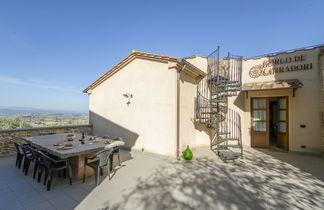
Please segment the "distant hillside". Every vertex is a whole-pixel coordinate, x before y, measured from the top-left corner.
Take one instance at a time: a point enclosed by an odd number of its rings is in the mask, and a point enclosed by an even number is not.
[[[88,112],[84,111],[80,111],[76,110],[77,111],[62,110],[58,110],[42,109],[26,107],[16,107],[0,106],[0,115],[34,115],[53,114],[70,114],[68,113],[75,114],[85,114]]]

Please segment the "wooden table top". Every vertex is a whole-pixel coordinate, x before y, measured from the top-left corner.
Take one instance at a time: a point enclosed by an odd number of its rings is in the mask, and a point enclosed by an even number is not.
[[[81,134],[70,133],[66,133],[62,134],[48,135],[40,136],[26,137],[22,139],[29,143],[33,146],[56,156],[63,159],[75,156],[79,156],[79,155],[92,153],[100,150],[113,148],[117,146],[121,146],[125,144],[123,141],[115,141],[109,144],[105,143],[107,139],[103,139],[98,137],[97,136],[95,141],[91,140],[86,140],[86,144],[80,144],[82,143],[78,140],[81,139]],[[66,142],[73,145],[72,149],[68,150],[58,150],[58,148],[63,146],[53,146],[60,142]],[[67,134],[75,134],[74,141],[67,141]],[[86,136],[85,140],[87,139],[94,136]]]

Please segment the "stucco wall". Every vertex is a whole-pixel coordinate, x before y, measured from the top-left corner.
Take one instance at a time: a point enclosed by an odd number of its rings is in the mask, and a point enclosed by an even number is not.
[[[176,69],[168,69],[175,63],[166,63],[139,59],[135,59],[112,77],[108,79],[92,91],[89,101],[90,121],[94,126],[94,132],[99,135],[105,135],[124,138],[128,147],[139,149],[164,155],[175,155],[176,147]],[[251,67],[266,61],[268,57],[243,60],[243,83],[262,82],[291,79],[298,79],[305,85],[296,91],[294,97],[292,89],[263,91],[249,91],[247,95],[243,90],[237,97],[228,98],[228,106],[241,114],[243,145],[250,145],[250,131],[251,127],[250,106],[251,97],[268,97],[289,96],[289,151],[318,152],[322,151],[322,110],[323,104],[321,100],[322,83],[318,57],[318,48],[311,50],[299,51],[292,53],[276,55],[275,58],[283,58],[304,55],[307,61],[301,63],[312,63],[312,70],[284,72],[252,78],[248,75]],[[210,142],[209,134],[213,130],[206,128],[206,125],[193,123],[195,98],[196,94],[197,81],[182,71],[180,86],[180,148],[181,152],[188,144],[192,147],[209,146]],[[206,58],[200,57],[193,57],[186,60],[206,72],[207,68]],[[122,95],[128,93],[133,95],[129,105],[125,103],[129,100]],[[301,124],[306,125],[306,128],[300,128]],[[301,145],[307,145],[304,150]],[[286,65],[294,65],[294,63]]]
[[[186,61],[190,62],[192,64],[204,72],[207,73],[207,58],[202,56],[194,56],[192,57],[186,58]]]
[[[249,59],[243,61],[243,73],[242,75],[243,83],[261,82],[281,80],[292,79],[297,79],[302,82],[305,86],[296,90],[294,98],[291,89],[282,90],[260,91],[249,91],[247,97],[246,93],[242,93],[237,97],[232,97],[229,101],[230,107],[239,111],[242,117],[242,127],[243,143],[246,145],[250,145],[250,128],[251,130],[250,103],[251,97],[264,97],[289,96],[289,120],[290,124],[289,131],[289,150],[292,151],[313,152],[317,153],[321,152],[323,143],[322,138],[322,110],[321,95],[322,83],[320,75],[321,75],[318,64],[318,48],[311,50],[305,50],[287,54],[281,54],[274,57],[277,58],[282,58],[305,55],[306,61],[300,64],[312,63],[312,69],[308,70],[285,72],[278,73],[266,76],[261,76],[257,78],[252,78],[249,76],[249,72],[252,66],[260,64],[269,58]],[[282,66],[296,65],[300,63],[290,63]],[[306,125],[306,128],[300,128],[302,124]],[[301,148],[301,145],[306,145],[305,149]]]
[[[94,128],[94,132],[98,135],[108,135],[112,137],[122,137],[126,142],[126,146],[133,148],[164,155],[175,155],[176,147],[176,70],[167,68],[173,64],[140,59],[135,59],[114,75],[93,90],[89,97],[89,101],[90,121]],[[126,93],[133,94],[129,105],[125,104],[129,100],[122,95]]]
[[[66,126],[48,127],[34,128],[20,129],[0,130],[0,156],[5,156],[9,155],[16,154],[16,149],[13,143],[11,142],[15,141],[19,141],[24,137],[28,137],[42,135],[50,134],[71,133],[77,133],[86,132],[91,133],[92,131],[92,126],[90,125],[77,125],[73,126]]]
[[[210,145],[209,135],[210,129],[207,129],[205,125],[200,125],[194,122],[194,116],[195,112],[194,108],[197,86],[198,82],[195,78],[191,77],[185,73],[181,73],[180,78],[180,151],[183,151],[188,144],[191,148],[198,147],[204,147]]]

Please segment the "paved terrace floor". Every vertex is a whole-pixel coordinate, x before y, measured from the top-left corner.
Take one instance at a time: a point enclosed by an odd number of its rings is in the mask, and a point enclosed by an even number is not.
[[[155,156],[145,153],[124,151],[122,155],[123,166],[118,169],[110,181],[103,178],[101,184],[95,188],[93,178],[87,179],[86,183],[74,182],[72,186],[68,185],[68,179],[54,177],[51,191],[47,192],[44,186],[32,179],[31,174],[24,176],[22,172],[15,167],[15,157],[0,158],[0,209],[99,209],[225,209],[324,209],[324,158],[278,152],[267,150],[246,148],[244,159],[231,163],[224,163],[212,152],[208,150],[194,151],[194,160],[190,162],[172,160]]]

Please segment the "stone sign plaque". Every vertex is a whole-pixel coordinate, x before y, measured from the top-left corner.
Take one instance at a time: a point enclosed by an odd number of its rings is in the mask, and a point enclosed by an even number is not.
[[[309,70],[313,68],[313,64],[311,63],[307,63],[306,57],[304,53],[303,55],[292,56],[288,57],[278,58],[272,58],[252,67],[249,72],[249,76],[252,78],[257,78],[261,76],[266,76],[275,74],[279,73],[304,70]]]

